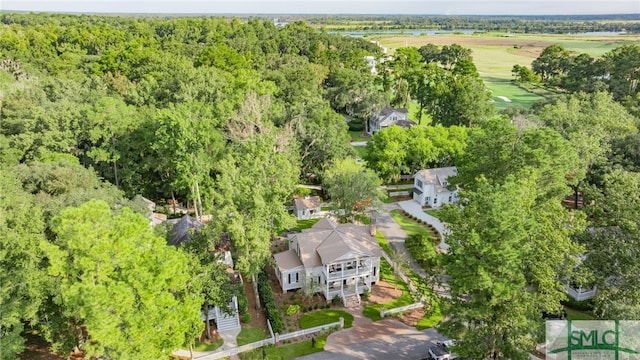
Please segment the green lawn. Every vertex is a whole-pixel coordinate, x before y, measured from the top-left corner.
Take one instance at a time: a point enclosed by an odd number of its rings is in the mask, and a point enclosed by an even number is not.
[[[544,99],[542,96],[535,94],[524,89],[509,81],[498,81],[485,79],[485,84],[492,94],[492,99],[497,109],[501,110],[514,105],[519,105],[528,108],[534,103]],[[498,96],[503,96],[511,100],[510,102],[506,101]]]
[[[222,338],[218,338],[214,343],[209,344],[201,342],[196,341],[196,342],[193,349],[195,351],[203,352],[208,351],[213,351],[217,349],[221,346],[223,345],[223,340]]]
[[[237,337],[237,342],[238,346],[244,345],[262,340],[266,338],[264,331],[258,327],[247,326],[243,326],[240,332]]]
[[[576,310],[566,306],[564,308],[566,312],[567,316],[566,317],[567,320],[593,320],[597,318],[591,314],[587,312]]]
[[[381,279],[403,291],[400,298],[391,301],[384,304],[367,304],[364,308],[363,315],[375,321],[381,320],[380,313],[380,308],[384,305],[385,309],[391,309],[411,304],[414,302],[407,286],[400,278],[396,278],[390,265],[381,257],[380,271]]]
[[[388,242],[385,237],[381,234],[379,230],[376,230],[376,236],[379,244],[384,251],[388,254],[390,254],[392,251],[390,244]]]
[[[312,219],[298,220],[297,222],[297,226],[291,230],[295,231],[301,231],[301,230],[310,228],[321,219],[319,218],[314,218]]]
[[[353,149],[357,157],[361,159],[364,159],[368,153],[367,148],[366,146],[352,146]]]
[[[298,321],[300,328],[305,329],[336,322],[339,321],[340,316],[344,318],[344,328],[348,328],[352,327],[353,319],[354,321],[353,315],[341,310],[321,310],[308,313],[301,316]]]
[[[416,330],[422,330],[434,327],[440,323],[444,317],[440,311],[440,307],[436,307],[431,313],[426,315],[421,319],[420,319],[416,325]]]
[[[350,130],[348,132],[352,142],[357,142],[368,141],[371,137],[363,131],[354,131]]]
[[[409,236],[416,235],[423,235],[428,237],[432,237],[432,232],[421,224],[407,218],[402,215],[399,210],[393,210],[389,213],[400,226]]]
[[[440,219],[439,216],[439,211],[441,210],[430,209],[426,209],[428,210],[424,210],[424,212],[438,219]]]
[[[251,351],[238,354],[241,360],[263,360],[263,350],[265,351],[266,359],[273,360],[287,360],[323,351],[326,341],[327,336],[320,336],[315,338],[316,340],[315,346],[312,346],[312,340],[307,340],[283,345],[278,347],[268,346]]]

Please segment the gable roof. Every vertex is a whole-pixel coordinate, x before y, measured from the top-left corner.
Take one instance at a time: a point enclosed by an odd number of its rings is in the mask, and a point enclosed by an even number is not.
[[[300,210],[305,209],[313,209],[320,208],[321,201],[319,196],[312,196],[314,197],[296,198],[295,197],[294,202],[296,209]]]
[[[305,268],[310,268],[328,264],[348,254],[355,254],[361,256],[382,256],[382,251],[375,236],[371,236],[368,226],[349,224],[338,224],[334,221],[326,218],[323,218],[311,228],[294,235],[298,243],[300,255],[300,259]]]
[[[408,110],[405,108],[392,108],[388,106],[385,106],[384,108],[377,113],[372,116],[372,119],[377,122],[382,122],[389,118],[392,114],[397,113],[404,115],[408,114]]]
[[[185,215],[174,224],[173,228],[173,232],[174,236],[169,241],[171,245],[179,245],[182,243],[191,239],[190,229],[197,229],[204,226],[201,222],[194,218],[188,215]]]
[[[294,250],[288,250],[274,255],[275,261],[280,271],[281,272],[294,269],[302,266],[303,265],[299,258],[297,254]]]
[[[449,185],[447,181],[448,177],[457,175],[457,169],[454,165],[454,167],[448,167],[428,169],[421,170],[416,173],[415,177],[420,177],[424,182],[426,184],[434,185],[437,192],[440,192],[444,189]]]

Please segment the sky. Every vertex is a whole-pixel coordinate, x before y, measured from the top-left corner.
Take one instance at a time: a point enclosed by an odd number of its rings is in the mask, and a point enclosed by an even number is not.
[[[52,0],[0,0],[0,11],[11,10],[42,12],[107,13],[133,13],[214,14],[401,14],[474,15],[575,15],[598,14],[640,14],[640,0],[504,0],[500,1],[482,0],[397,0],[298,0],[278,1],[268,0],[262,1],[224,0]]]

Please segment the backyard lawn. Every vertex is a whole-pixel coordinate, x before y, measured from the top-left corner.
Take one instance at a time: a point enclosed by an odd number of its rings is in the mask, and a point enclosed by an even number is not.
[[[312,346],[312,340],[307,340],[283,345],[278,347],[272,346],[268,346],[251,351],[238,354],[241,360],[261,360],[266,358],[263,355],[263,349],[268,360],[287,360],[323,351],[326,341],[327,336],[317,336],[315,346]]]
[[[424,210],[425,213],[434,217],[438,219],[440,219],[439,215],[439,211],[441,210],[432,209],[431,209]]]
[[[355,153],[358,158],[363,159],[365,158],[368,152],[366,146],[352,146],[353,149]]]
[[[359,142],[366,141],[370,140],[370,136],[363,131],[361,130],[356,131],[350,130],[348,132],[351,139],[351,142]]]
[[[312,219],[298,220],[297,222],[297,226],[291,230],[295,231],[303,231],[301,230],[310,228],[322,218],[314,218]]]
[[[262,340],[266,338],[265,334],[262,328],[249,326],[243,326],[240,332],[237,337],[237,345],[239,346],[255,342]]]
[[[354,320],[353,315],[341,310],[320,310],[318,311],[310,312],[303,315],[299,318],[298,322],[301,329],[306,329],[314,327],[331,323],[338,322],[340,317],[344,317],[344,328],[351,328]]]

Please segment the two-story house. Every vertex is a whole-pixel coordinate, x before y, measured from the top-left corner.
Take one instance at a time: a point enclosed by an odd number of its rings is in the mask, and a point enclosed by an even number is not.
[[[416,124],[408,118],[408,110],[403,108],[397,109],[387,106],[379,112],[371,116],[367,124],[367,133],[371,135],[378,131],[387,127],[395,125],[405,127],[410,127]]]
[[[354,301],[359,303],[360,295],[366,291],[370,291],[372,285],[380,279],[380,259],[382,252],[375,236],[375,225],[339,224],[328,218],[323,218],[309,229],[290,235],[288,239],[289,250],[274,255],[276,265],[274,269],[283,291],[301,289],[307,293],[322,293],[328,301],[339,295],[345,305]]]
[[[448,178],[457,174],[457,167],[445,167],[443,168],[438,168],[419,170],[414,176],[413,199],[418,202],[421,206],[429,206],[435,208],[439,207],[446,203],[453,203],[459,201],[457,187],[453,187],[448,183]]]

